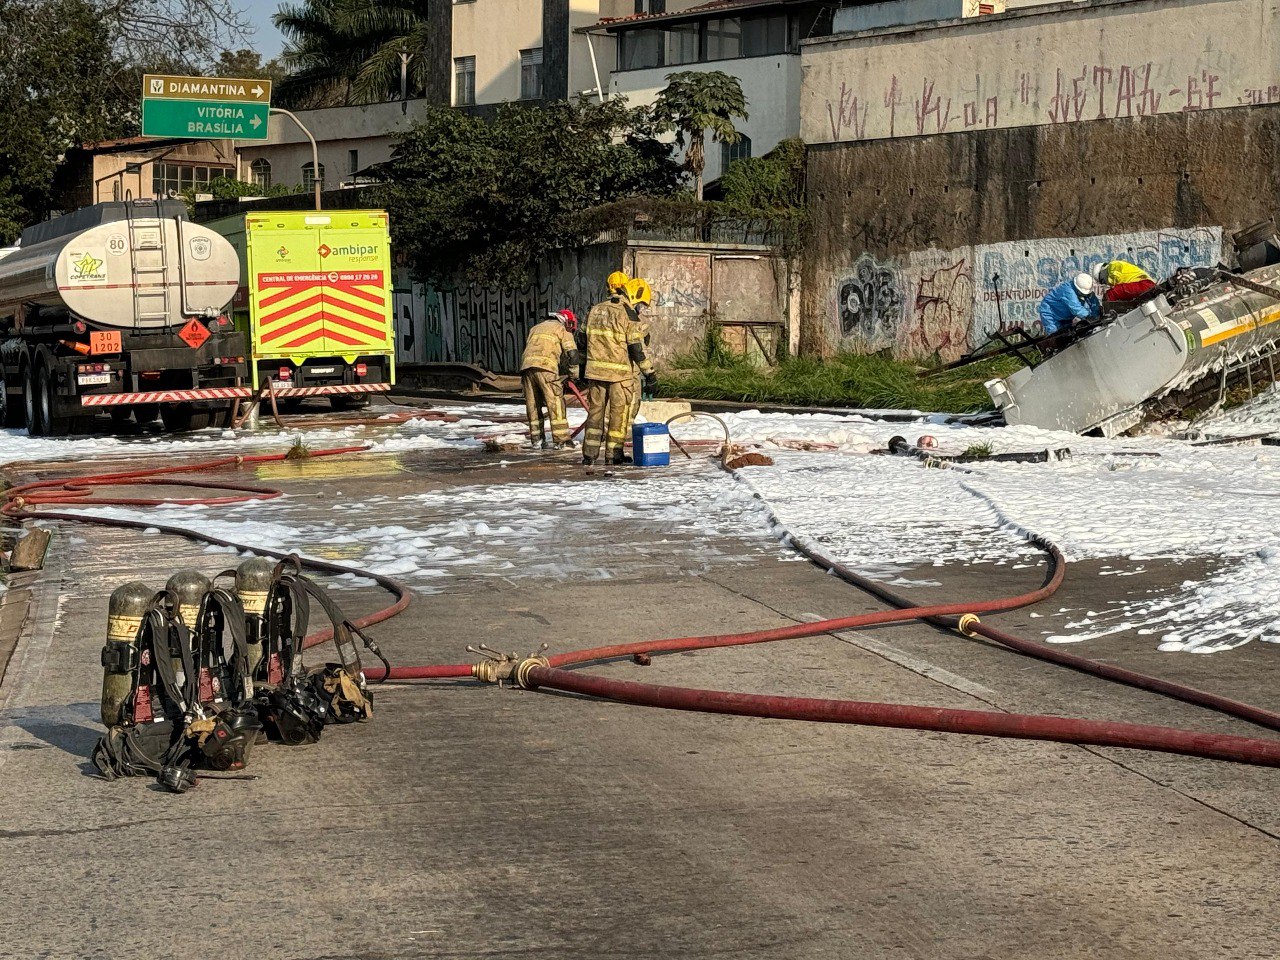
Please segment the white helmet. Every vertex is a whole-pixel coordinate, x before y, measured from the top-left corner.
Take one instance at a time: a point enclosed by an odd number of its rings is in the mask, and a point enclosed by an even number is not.
[[[1093,292],[1094,286],[1094,281],[1093,277],[1085,273],[1080,273],[1074,279],[1073,283],[1075,288],[1081,296],[1088,296]]]
[[[1106,282],[1106,278],[1111,262],[1105,261],[1098,264],[1093,268],[1092,273],[1093,278],[1096,283],[1102,284]]]

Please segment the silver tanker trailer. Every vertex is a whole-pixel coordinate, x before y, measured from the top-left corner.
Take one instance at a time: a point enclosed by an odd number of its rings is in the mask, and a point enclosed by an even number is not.
[[[1116,436],[1151,418],[1185,415],[1221,405],[1235,383],[1252,390],[1277,380],[1277,357],[1280,345],[1280,241],[1273,224],[1267,221],[1235,236],[1239,269],[1206,268],[1181,270],[1145,302],[1095,329],[1041,362],[985,385],[1006,423]]]
[[[94,414],[109,410],[115,420],[152,421],[158,414],[170,430],[194,429],[228,422],[238,399],[250,396],[245,335],[234,330],[225,312],[239,285],[240,269],[235,250],[223,237],[188,220],[185,205],[171,201],[131,201],[99,204],[26,229],[17,246],[0,250],[0,415],[7,426],[25,425],[32,435],[65,435],[83,427]]]

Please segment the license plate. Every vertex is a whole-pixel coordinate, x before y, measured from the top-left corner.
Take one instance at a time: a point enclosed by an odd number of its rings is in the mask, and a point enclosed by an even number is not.
[[[312,374],[332,374],[337,372],[336,367],[316,367],[308,369],[308,372]]]
[[[77,375],[77,383],[82,386],[107,384],[111,382],[111,374],[107,373]]]
[[[271,388],[276,391],[280,391],[291,387],[292,383],[287,381],[271,380]]]

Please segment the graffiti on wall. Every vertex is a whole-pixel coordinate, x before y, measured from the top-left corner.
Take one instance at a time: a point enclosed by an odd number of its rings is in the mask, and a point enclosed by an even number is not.
[[[806,82],[801,135],[811,143],[943,134],[973,130],[1138,117],[1280,102],[1280,75],[1276,71],[1271,14],[1253,0],[1225,0],[1214,4],[1212,17],[1200,4],[1163,9],[1160,51],[1157,59],[1134,58],[1133,37],[1149,29],[1151,5],[1099,18],[1093,9],[1021,16],[981,25],[984,42],[1002,53],[972,66],[972,30],[934,29],[911,35],[909,46],[873,36],[806,51]]]
[[[1180,267],[1213,265],[1221,259],[1222,235],[1221,228],[1190,228],[1074,239],[1045,239],[916,252],[881,263],[863,252],[848,268],[835,273],[830,327],[838,349],[891,350],[896,356],[953,359],[986,342],[994,331],[1021,326],[1033,332],[1038,330],[1037,307],[1049,288],[1106,260],[1121,259],[1137,264],[1158,280],[1167,277]]]
[[[842,339],[856,340],[867,349],[878,350],[889,346],[902,323],[904,302],[902,282],[894,266],[879,263],[865,252],[856,260],[850,273],[839,284],[837,297],[840,335]]]
[[[1041,299],[1052,286],[1101,262],[1118,258],[1136,264],[1157,280],[1170,276],[1179,267],[1212,265],[1220,260],[1222,244],[1221,228],[1193,228],[1071,240],[1053,239],[988,245],[976,248],[977,288],[970,342],[976,345],[986,340],[995,330],[1021,326],[1031,330],[1038,329],[1037,310]]]

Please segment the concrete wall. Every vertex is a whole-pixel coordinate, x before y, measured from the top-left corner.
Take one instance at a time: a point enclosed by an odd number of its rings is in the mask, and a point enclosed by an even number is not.
[[[652,103],[659,91],[667,85],[666,76],[675,71],[705,71],[722,70],[738,78],[748,102],[749,120],[736,122],[737,129],[752,139],[752,156],[762,156],[784,139],[795,136],[799,133],[800,58],[792,53],[774,56],[737,59],[614,73],[610,83],[611,95],[624,95],[632,105]],[[720,145],[708,143],[704,180],[711,181],[722,174]]]
[[[1090,0],[1086,2],[1024,8],[997,15],[819,39],[803,44],[805,83],[801,99],[801,133],[809,143],[863,140],[1185,113],[1280,101],[1280,22],[1274,0]]]
[[[1045,292],[1057,283],[1102,261],[1116,258],[1139,264],[1153,276],[1165,277],[1181,266],[1206,266],[1219,262],[1223,232],[1217,228],[1173,229],[1097,237],[1024,240],[940,250],[934,249],[881,258],[865,252],[830,272],[827,311],[822,319],[826,341],[838,350],[869,351],[888,350],[898,356],[955,358],[984,343],[997,330],[1017,326],[1039,330],[1036,309]]]
[[[395,271],[395,304],[398,362],[405,364],[448,361],[474,363],[495,372],[516,373],[528,330],[551,310],[571,308],[583,321],[592,306],[604,298],[604,278],[618,268],[647,278],[653,287],[654,303],[646,316],[652,329],[651,354],[659,368],[703,343],[710,320],[722,312],[728,321],[776,324],[785,337],[786,275],[767,248],[703,244],[632,242],[595,243],[543,264],[534,281],[521,289],[467,288],[436,289],[413,281],[406,270]],[[733,281],[717,292],[716,277],[732,277]],[[753,294],[748,305],[734,291],[748,290]]]
[[[845,343],[836,333],[839,286],[864,255],[880,264],[902,265],[904,256],[932,257],[937,250],[965,260],[975,285],[996,269],[966,250],[973,247],[1057,238],[1096,238],[1132,234],[1179,236],[1191,229],[1193,259],[1213,259],[1213,242],[1192,228],[1234,231],[1280,211],[1280,107],[1264,106],[954,135],[884,140],[810,148],[807,170],[812,237],[803,265],[801,352],[824,354]],[[1078,255],[1102,256],[1119,242],[1077,239],[1042,247],[1026,243],[1037,280],[1018,284],[1030,292],[1051,280],[1053,257],[1062,260],[1059,276],[1069,275]],[[894,348],[898,353],[954,352],[966,341],[953,335],[916,336],[907,324]],[[915,297],[915,284],[899,284],[903,297]],[[1151,240],[1126,240],[1122,245],[1150,246]],[[882,327],[870,341],[885,345]],[[967,343],[979,340],[971,328]]]

